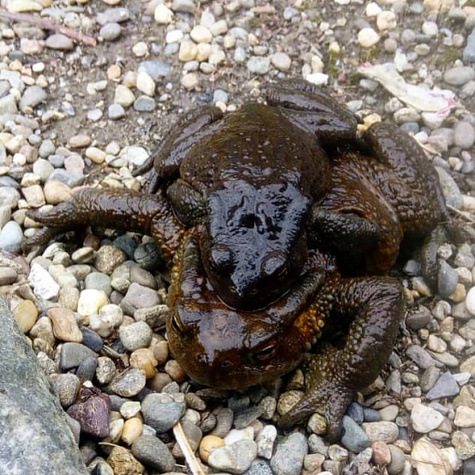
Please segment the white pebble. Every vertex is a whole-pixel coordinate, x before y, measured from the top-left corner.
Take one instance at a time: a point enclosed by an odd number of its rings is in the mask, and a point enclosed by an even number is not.
[[[367,48],[368,48],[375,45],[380,40],[380,36],[379,35],[374,29],[370,28],[364,28],[358,32],[358,42],[362,47]]]
[[[465,304],[467,309],[471,315],[475,316],[475,287],[472,287],[467,294]]]
[[[53,277],[49,274],[47,270],[43,268],[40,264],[34,263],[31,268],[29,276],[29,280],[33,288],[35,295],[46,300],[49,300],[57,297],[60,289],[60,286],[54,281]]]

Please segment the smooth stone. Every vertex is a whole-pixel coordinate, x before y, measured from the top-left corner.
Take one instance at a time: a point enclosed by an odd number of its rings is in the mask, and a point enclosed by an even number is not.
[[[71,50],[74,48],[74,44],[72,40],[68,37],[62,34],[58,33],[52,35],[47,38],[45,43],[48,48],[58,50]]]
[[[54,335],[57,339],[68,342],[74,342],[81,343],[83,339],[83,335],[78,326],[77,321],[72,310],[65,308],[57,307],[59,308],[53,308],[48,311],[48,316],[52,322]]]
[[[33,108],[47,99],[47,94],[45,90],[39,86],[34,85],[27,88],[24,92],[20,101],[20,108],[22,111],[28,108]]]
[[[98,313],[101,308],[107,303],[107,296],[105,292],[101,290],[91,289],[86,289],[81,291],[78,304],[77,312],[82,316],[90,316]]]
[[[38,311],[34,303],[30,300],[23,300],[13,309],[13,314],[15,318],[23,333],[28,333],[32,329],[35,324],[37,320],[38,315]]]
[[[463,51],[463,59],[464,63],[474,63],[475,61],[475,27],[467,38],[466,41],[466,45]]]
[[[125,116],[125,111],[123,107],[119,104],[110,104],[108,108],[108,118],[112,120],[117,120]]]
[[[31,270],[28,278],[33,288],[34,293],[39,297],[48,300],[53,299],[57,297],[59,292],[60,286],[56,283],[52,277],[40,264],[34,263],[31,268]]]
[[[406,351],[406,355],[414,361],[416,365],[423,369],[427,369],[431,366],[435,365],[435,362],[428,352],[418,345],[411,345]]]
[[[307,455],[308,449],[308,445],[306,437],[300,433],[292,433],[277,445],[275,452],[270,462],[271,469],[275,475],[299,475],[302,470],[305,455]]]
[[[76,375],[83,381],[92,381],[95,375],[96,370],[98,365],[97,357],[88,357],[79,365],[76,371]]]
[[[251,56],[247,62],[246,67],[249,72],[254,74],[263,75],[267,74],[270,68],[270,60],[268,57],[260,56]]]
[[[119,23],[127,21],[130,19],[130,13],[129,9],[120,7],[118,8],[112,8],[98,14],[96,18],[98,23],[102,26],[108,23]]]
[[[347,449],[353,451],[351,452],[359,453],[366,449],[370,444],[370,440],[368,436],[356,422],[352,418],[348,416],[344,416],[342,422],[343,434],[341,438],[341,442]]]
[[[455,291],[458,283],[459,277],[457,272],[444,260],[439,260],[438,283],[438,291],[442,298],[449,298]]]
[[[156,103],[154,99],[146,95],[140,95],[134,102],[133,106],[136,111],[141,112],[152,112],[156,107]]]
[[[132,397],[136,395],[145,387],[146,381],[145,373],[143,370],[139,369],[132,368],[125,371],[116,377],[110,384],[110,389],[116,394],[123,397]]]
[[[23,233],[21,228],[19,224],[14,221],[10,221],[5,224],[0,232],[0,248],[6,251],[15,253],[20,251],[23,238]]]
[[[97,270],[98,271],[108,275],[110,275],[115,268],[122,264],[126,260],[126,256],[123,251],[114,246],[110,245],[105,245],[100,248],[95,255],[94,264]]]
[[[235,474],[241,474],[247,470],[257,455],[257,445],[254,441],[247,439],[242,439],[228,446],[220,447],[212,451],[208,459],[208,464],[213,468]],[[273,472],[279,475],[279,472]]]
[[[426,406],[422,404],[417,404],[412,408],[411,415],[411,420],[414,430],[420,433],[428,433],[436,429],[443,421],[444,417],[441,413],[430,407]]]
[[[56,374],[51,377],[53,389],[58,396],[63,407],[66,408],[73,404],[76,398],[77,392],[80,385],[80,380],[78,376],[69,372],[64,374]]]
[[[13,186],[2,186],[0,189],[0,204],[3,205],[9,206],[12,208],[16,208],[20,199],[20,194],[18,190]]]
[[[466,308],[471,315],[475,316],[475,287],[472,287],[468,292],[466,296],[465,304]]]
[[[475,79],[475,72],[473,68],[468,66],[458,66],[460,67],[455,67],[447,69],[444,74],[444,81],[449,84],[455,86],[461,86],[471,80]]]
[[[161,473],[172,472],[175,467],[175,461],[168,447],[161,440],[156,437],[148,435],[142,435],[133,442],[131,449],[133,455],[142,463],[146,466],[156,470]]]
[[[95,352],[82,344],[78,343],[71,342],[67,342],[62,345],[60,355],[59,364],[61,371],[66,371],[73,368],[77,368],[86,358],[92,357],[96,358],[97,356]]]
[[[81,327],[81,331],[83,335],[83,339],[82,343],[93,351],[98,352],[103,349],[104,343],[102,339],[96,332],[91,329],[87,327]]]
[[[145,348],[149,346],[152,338],[152,330],[147,323],[143,321],[139,321],[130,325],[120,327],[119,332],[120,339],[125,348],[130,351],[134,351],[140,348]]]
[[[117,39],[121,34],[121,27],[118,23],[112,22],[108,23],[107,23],[100,28],[99,35],[106,41],[113,41]]]
[[[166,62],[158,60],[149,60],[143,61],[139,64],[137,71],[139,73],[143,71],[149,74],[154,81],[156,82],[160,80],[160,78],[169,76],[171,69],[171,65]]]
[[[86,276],[85,285],[86,289],[92,289],[101,290],[105,292],[109,296],[112,291],[111,281],[111,277],[106,274],[98,272],[92,272]]]
[[[259,433],[256,439],[257,447],[257,455],[264,458],[269,460],[272,456],[274,445],[277,435],[277,430],[275,426],[271,425],[266,425]]]
[[[368,436],[371,441],[381,440],[387,443],[392,443],[398,438],[399,430],[398,426],[394,422],[386,421],[381,421],[379,422],[373,422],[363,423],[362,426],[363,429]]]
[[[475,141],[475,132],[474,128],[470,122],[466,121],[458,121],[454,127],[454,140],[455,146],[459,147],[463,149],[468,149],[472,147]]]
[[[174,402],[173,401],[170,396],[152,393],[146,396],[142,402],[142,414],[144,418],[144,422],[155,429],[159,434],[167,431],[173,427],[180,419],[184,412],[185,408],[184,403]]]
[[[155,290],[133,282],[130,286],[124,298],[121,302],[120,306],[126,314],[133,315],[136,309],[152,307],[161,303],[159,296]]]
[[[441,187],[444,198],[447,204],[457,209],[461,209],[463,200],[462,199],[462,195],[458,186],[452,177],[448,173],[447,171],[440,167],[435,167],[438,174]]]
[[[16,282],[18,278],[18,276],[17,272],[13,269],[9,267],[0,267],[0,286],[3,286],[12,284]]]
[[[130,451],[121,446],[114,446],[107,459],[107,462],[110,467],[115,475],[140,475],[144,473],[144,466],[137,460],[135,458]]]
[[[97,437],[103,438],[109,436],[109,430],[110,400],[108,395],[103,393],[101,394],[92,396],[85,401],[73,405],[68,408],[67,412],[69,416],[78,421],[81,427],[81,432]]]
[[[452,375],[449,371],[442,374],[435,384],[427,394],[426,397],[431,400],[455,396],[459,394],[460,388],[456,381]]]

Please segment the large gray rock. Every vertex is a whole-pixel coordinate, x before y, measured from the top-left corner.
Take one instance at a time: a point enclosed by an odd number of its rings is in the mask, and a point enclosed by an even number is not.
[[[0,298],[0,340],[2,349],[0,353],[0,465],[3,474],[14,475],[34,474],[39,475],[88,475],[66,417],[57,398],[51,391],[51,386],[38,363],[36,357],[16,323],[6,300]]]

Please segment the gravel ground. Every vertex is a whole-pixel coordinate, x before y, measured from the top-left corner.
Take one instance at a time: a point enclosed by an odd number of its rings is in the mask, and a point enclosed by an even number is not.
[[[97,474],[125,474],[187,472],[186,463],[171,428],[179,421],[206,471],[239,474],[475,474],[475,280],[475,160],[472,154],[475,140],[475,69],[475,2],[459,0],[383,0],[371,3],[361,0],[289,1],[266,2],[254,0],[145,2],[122,0],[1,0],[3,12],[34,14],[35,22],[4,19],[0,26],[0,293],[11,298],[12,309],[69,415],[80,422],[80,447],[86,464]],[[420,142],[437,168],[454,223],[466,229],[465,240],[440,244],[439,294],[433,296],[422,278],[417,254],[401,264],[400,274],[406,287],[409,305],[398,343],[385,370],[363,394],[358,394],[344,419],[345,434],[338,444],[329,445],[324,438],[325,423],[318,414],[288,437],[276,430],[274,414],[285,411],[302,392],[301,371],[265,388],[254,388],[243,394],[194,387],[169,353],[163,329],[166,318],[166,277],[157,272],[155,246],[149,237],[91,230],[71,244],[53,243],[40,255],[21,256],[20,243],[39,229],[25,214],[27,210],[56,204],[70,197],[74,187],[84,184],[140,190],[144,181],[130,172],[142,164],[180,114],[199,105],[215,103],[224,110],[233,111],[246,100],[260,98],[260,86],[285,77],[301,77],[327,88],[367,123],[382,119],[394,122]],[[74,39],[39,23],[38,19],[84,33]]]

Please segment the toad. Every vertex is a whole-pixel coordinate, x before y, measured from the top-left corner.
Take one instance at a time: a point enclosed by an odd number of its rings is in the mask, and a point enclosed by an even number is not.
[[[336,436],[341,418],[353,394],[373,380],[389,358],[404,310],[403,290],[399,280],[379,275],[393,267],[403,239],[424,238],[448,217],[436,174],[416,142],[394,126],[378,123],[359,135],[356,117],[323,91],[305,81],[287,81],[267,89],[267,104],[251,103],[223,116],[219,108],[209,107],[187,115],[140,171],[152,168],[149,193],[115,190],[82,189],[67,201],[46,212],[30,211],[29,216],[48,227],[37,236],[36,243],[62,230],[88,225],[98,225],[152,234],[173,272],[169,293],[170,317],[166,327],[172,353],[188,374],[198,382],[217,387],[238,389],[267,381],[287,373],[305,360],[307,393],[281,420],[282,426],[290,426],[318,410],[327,416],[331,436]],[[343,323],[348,335],[340,347],[318,344]],[[434,255],[424,265],[429,276],[433,267]]]

